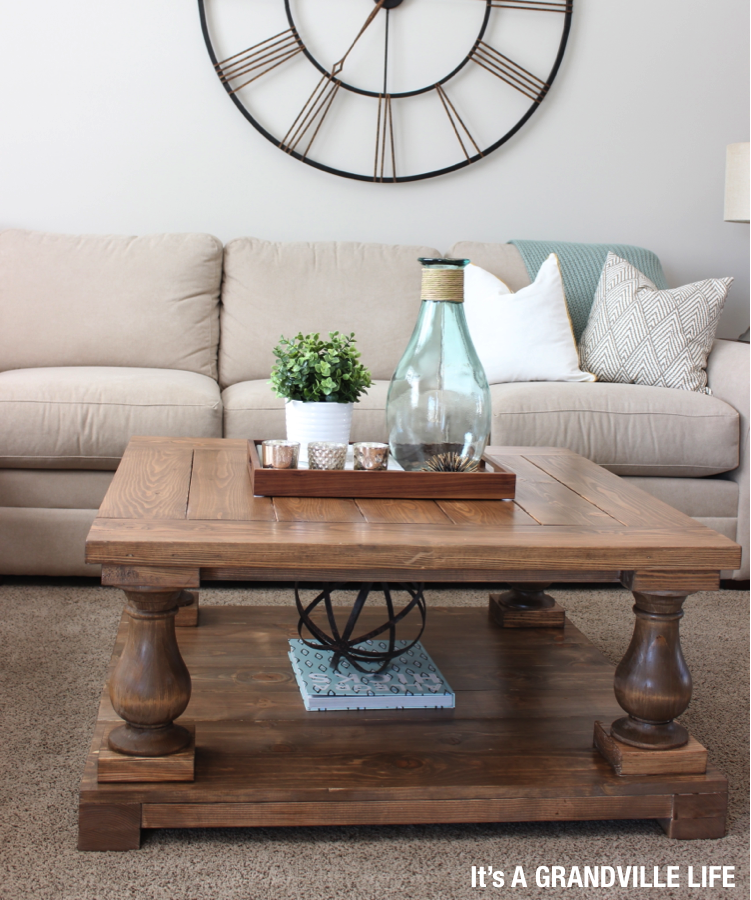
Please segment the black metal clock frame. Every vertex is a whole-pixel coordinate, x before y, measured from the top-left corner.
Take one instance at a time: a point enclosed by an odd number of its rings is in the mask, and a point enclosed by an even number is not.
[[[403,176],[373,176],[341,170],[309,158],[305,154],[287,146],[263,127],[251,114],[230,84],[230,79],[222,78],[222,63],[218,60],[210,37],[205,6],[206,0],[198,0],[201,28],[209,56],[229,96],[246,119],[269,141],[299,161],[323,171],[343,177],[367,182],[390,183],[412,182],[442,175],[464,168],[484,158],[510,140],[534,114],[549,90],[560,68],[570,32],[574,0],[485,0],[486,9],[479,33],[470,51],[460,63],[439,81],[411,91],[390,93],[389,99],[398,99],[438,90],[453,77],[473,59],[479,48],[486,30],[492,8],[532,9],[536,11],[558,12],[564,16],[561,38],[555,60],[547,79],[522,117],[498,140],[485,149],[450,166],[418,174]],[[298,33],[290,6],[290,0],[284,0],[285,10],[291,31],[302,52],[314,67],[336,87],[369,97],[380,98],[381,94],[351,85],[328,70],[310,53]],[[382,4],[388,10],[392,4],[389,0],[385,0]]]

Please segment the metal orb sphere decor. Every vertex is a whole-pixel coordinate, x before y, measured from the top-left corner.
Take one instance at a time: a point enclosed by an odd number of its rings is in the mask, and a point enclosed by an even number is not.
[[[569,34],[574,0],[252,0],[198,0],[201,25],[208,52],[218,77],[235,105],[261,134],[294,159],[333,174],[364,181],[398,183],[439,176],[476,163],[504,144],[527,122],[546,97],[560,67]]]
[[[304,605],[297,583],[294,589],[296,605],[299,614],[298,633],[301,640],[311,649],[333,651],[331,666],[336,671],[342,658],[346,659],[355,670],[373,675],[382,672],[394,658],[408,651],[418,643],[425,627],[426,619],[426,608],[422,584],[363,583],[357,586],[356,593],[345,627],[341,630],[337,623],[332,602],[332,592],[347,590],[347,584],[326,584],[310,603]],[[384,594],[388,619],[379,626],[363,634],[352,636],[358,619],[368,598],[374,590]],[[396,628],[414,609],[418,610],[422,620],[418,635],[407,646],[396,648]],[[375,639],[388,631],[388,648],[384,651],[376,651],[369,648],[367,642]],[[325,608],[329,632],[310,616],[322,602]],[[399,613],[395,609],[392,593],[407,593],[408,599]],[[377,670],[362,668],[362,663],[381,664]],[[314,640],[302,636],[305,630]]]

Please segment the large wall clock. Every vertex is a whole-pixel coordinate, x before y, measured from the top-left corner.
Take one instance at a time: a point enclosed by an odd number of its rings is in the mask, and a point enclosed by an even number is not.
[[[365,181],[406,182],[442,175],[479,161],[505,143],[527,122],[545,98],[561,64],[571,23],[574,0],[205,0],[198,0],[201,24],[208,51],[219,78],[237,107],[261,134],[293,158],[330,173]]]

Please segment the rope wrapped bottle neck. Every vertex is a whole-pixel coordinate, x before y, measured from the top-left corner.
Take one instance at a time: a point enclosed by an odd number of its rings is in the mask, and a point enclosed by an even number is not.
[[[438,268],[426,267],[422,269],[421,300],[454,302],[462,303],[464,299],[464,268]]]

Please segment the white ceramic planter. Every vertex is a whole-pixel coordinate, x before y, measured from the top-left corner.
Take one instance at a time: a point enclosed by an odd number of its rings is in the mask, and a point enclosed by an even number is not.
[[[314,441],[331,441],[349,443],[351,427],[353,403],[306,402],[301,401],[285,400],[287,440],[298,441],[300,445],[300,460],[307,460],[307,443]]]

